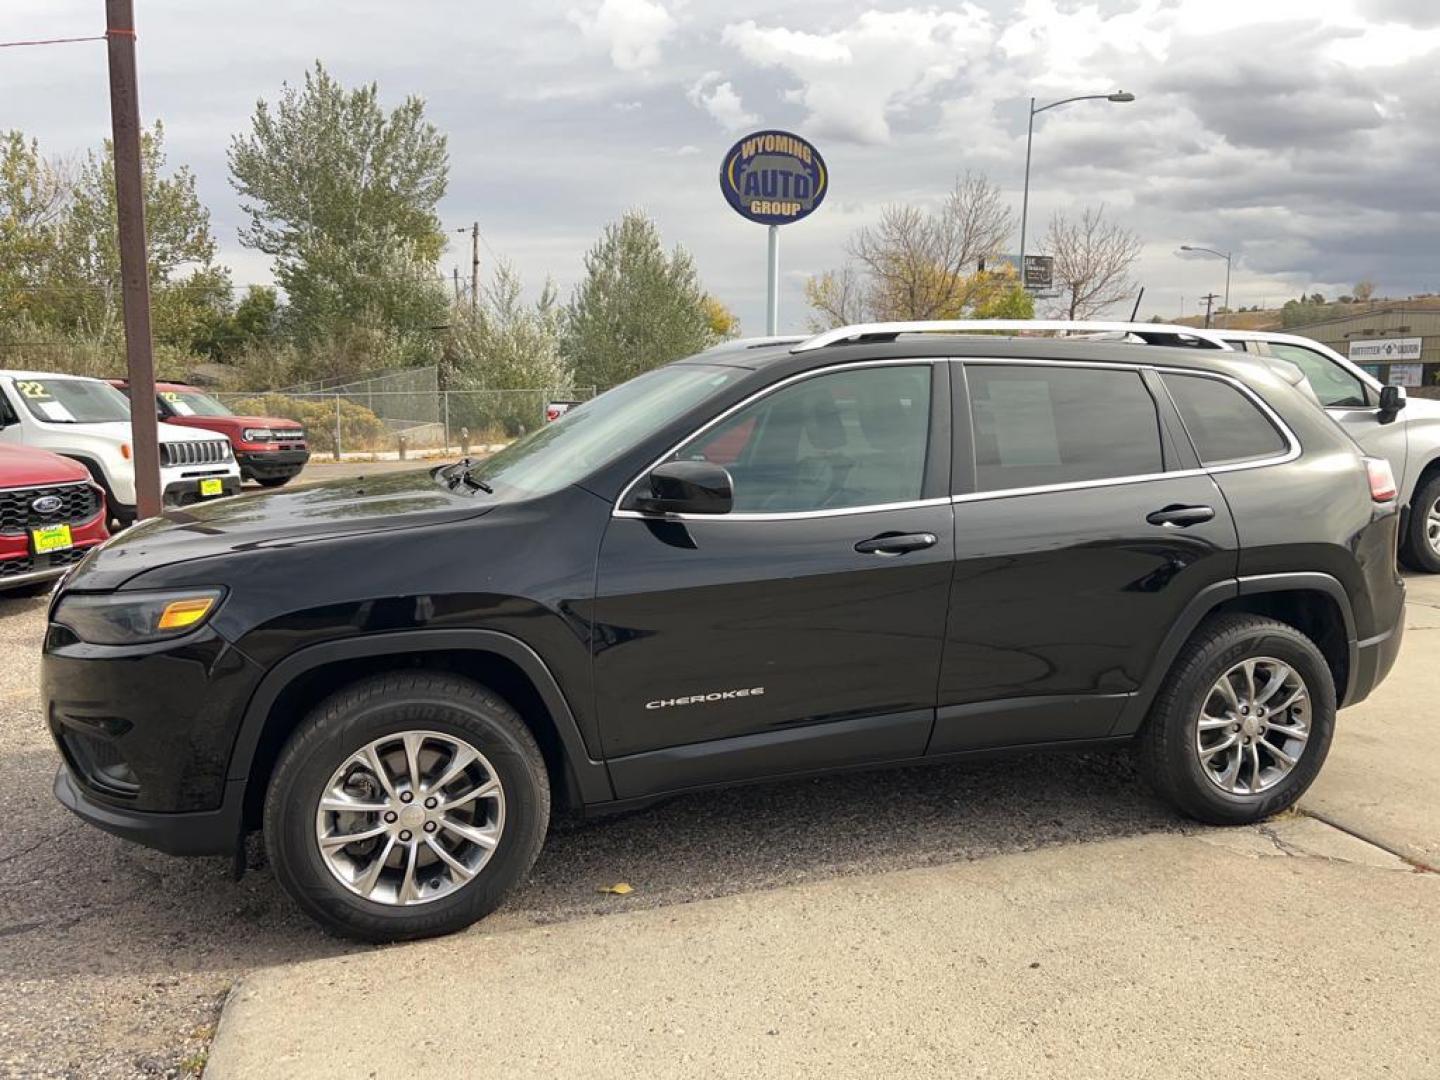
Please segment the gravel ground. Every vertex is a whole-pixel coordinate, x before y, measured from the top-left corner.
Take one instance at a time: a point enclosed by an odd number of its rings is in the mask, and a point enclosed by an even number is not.
[[[228,859],[180,860],[132,846],[81,824],[55,804],[49,789],[58,758],[44,729],[36,687],[44,602],[0,598],[0,819],[11,824],[0,836],[0,1075],[97,1078],[193,1075],[200,1070],[224,994],[237,976],[256,967],[346,952],[356,948],[327,937],[296,912],[273,881],[252,838],[247,875],[232,882]],[[556,825],[527,886],[475,932],[685,901],[832,877],[970,859],[1019,850],[1181,827],[1181,821],[1140,785],[1125,754],[1020,756],[970,764],[839,776],[682,797],[629,815]],[[624,881],[635,890],[626,896],[602,894],[602,887]]]

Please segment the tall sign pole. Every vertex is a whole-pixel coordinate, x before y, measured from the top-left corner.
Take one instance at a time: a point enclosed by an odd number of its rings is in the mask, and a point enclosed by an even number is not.
[[[730,148],[721,163],[720,183],[728,204],[744,218],[768,226],[766,333],[771,336],[778,334],[779,294],[779,226],[797,221],[816,210],[829,190],[828,170],[820,154],[811,143],[787,131],[765,130],[746,135]]]
[[[771,224],[768,228],[768,240],[767,309],[766,334],[775,337],[778,333],[779,287],[779,225]]]
[[[161,512],[160,469],[144,209],[133,0],[106,0],[107,36],[122,295],[131,414],[137,518],[153,517]]]

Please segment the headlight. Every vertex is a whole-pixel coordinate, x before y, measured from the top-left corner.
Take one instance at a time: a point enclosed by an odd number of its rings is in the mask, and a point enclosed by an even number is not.
[[[242,431],[244,440],[250,442],[261,442],[270,441],[273,437],[273,433],[271,429],[265,428],[247,428]]]
[[[92,644],[121,645],[151,642],[184,635],[200,627],[219,606],[225,591],[217,588],[158,592],[117,593],[100,595],[70,594],[61,599],[52,617],[53,621],[70,629],[81,641]]]

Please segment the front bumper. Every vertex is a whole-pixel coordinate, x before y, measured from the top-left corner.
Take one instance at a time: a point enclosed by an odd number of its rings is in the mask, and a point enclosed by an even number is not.
[[[262,670],[207,626],[178,640],[130,646],[102,646],[78,642],[66,628],[51,624],[41,659],[42,696],[48,728],[69,770],[72,785],[85,800],[123,817],[222,811],[230,796],[228,769],[244,709],[260,679]]]
[[[241,479],[238,473],[228,473],[210,477],[187,478],[166,483],[162,493],[162,505],[166,507],[183,507],[214,498],[226,497],[238,494],[241,488]],[[221,493],[212,495],[201,495],[201,484],[204,479],[219,480],[221,484]]]
[[[296,476],[310,459],[309,449],[257,450],[246,450],[236,449],[235,457],[244,478],[267,479]]]
[[[201,855],[234,854],[241,840],[244,781],[228,782],[226,796],[219,809],[210,811],[166,813],[141,811],[100,802],[85,793],[67,765],[62,765],[55,777],[53,791],[56,798],[64,807],[88,823],[114,835],[174,855]]]

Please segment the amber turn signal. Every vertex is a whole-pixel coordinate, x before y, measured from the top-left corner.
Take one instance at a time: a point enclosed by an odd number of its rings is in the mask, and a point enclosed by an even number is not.
[[[156,630],[177,630],[191,626],[201,621],[209,613],[215,602],[214,597],[202,597],[198,598],[177,600],[167,604],[159,616],[156,626]]]

